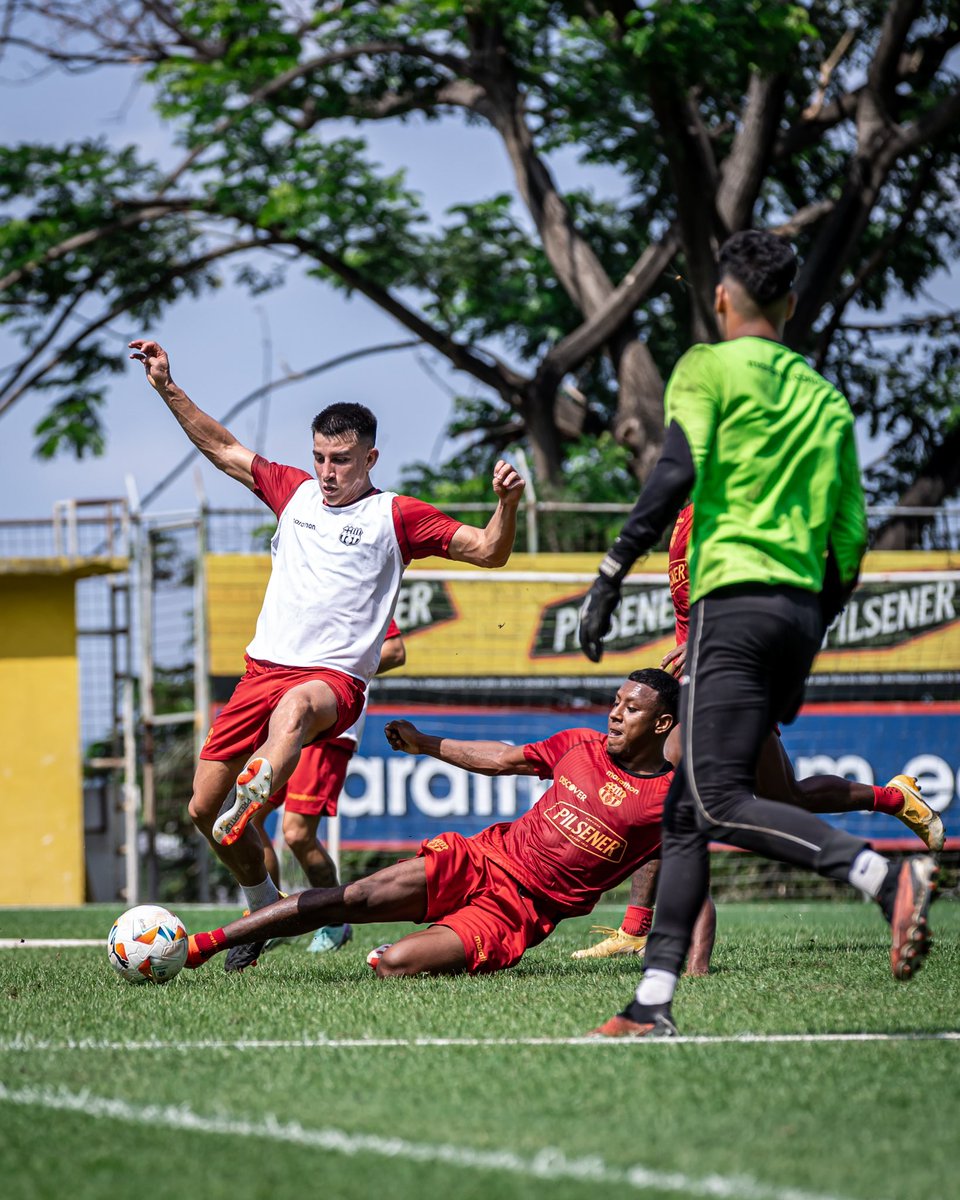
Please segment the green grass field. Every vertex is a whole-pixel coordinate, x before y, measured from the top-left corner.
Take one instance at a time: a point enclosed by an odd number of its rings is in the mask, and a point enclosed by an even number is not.
[[[128,1196],[218,1198],[456,1198],[741,1197],[750,1200],[914,1200],[955,1195],[960,1108],[960,903],[948,898],[934,908],[935,953],[916,981],[899,985],[889,976],[887,930],[872,905],[721,905],[714,973],[682,983],[674,1009],[681,1033],[703,1041],[572,1043],[629,999],[639,974],[633,961],[571,962],[569,952],[589,938],[590,920],[570,921],[511,972],[487,978],[376,980],[365,963],[366,950],[403,932],[398,927],[368,926],[340,953],[316,956],[286,945],[243,976],[224,976],[221,958],[162,987],[126,985],[110,970],[103,947],[0,949],[0,1179],[5,1200]],[[93,906],[69,911],[0,909],[0,938],[105,938],[115,910]],[[189,929],[210,928],[236,913],[190,910],[179,910]],[[621,910],[610,905],[594,916],[614,925]]]

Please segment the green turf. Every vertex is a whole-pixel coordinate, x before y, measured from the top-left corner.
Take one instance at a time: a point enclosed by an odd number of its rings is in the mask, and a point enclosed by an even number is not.
[[[553,1045],[231,1047],[184,1048],[176,1043],[270,1040],[556,1037],[577,1036],[624,1005],[638,977],[633,961],[571,962],[568,952],[590,938],[587,920],[568,923],[512,971],[495,977],[377,981],[363,962],[367,949],[402,932],[393,926],[367,926],[341,953],[316,956],[285,946],[242,977],[223,975],[221,958],[162,987],[124,985],[111,971],[102,948],[0,950],[0,1173],[6,1200],[146,1194],[157,1198],[342,1197],[546,1197],[556,1200],[602,1196],[842,1197],[851,1200],[914,1200],[953,1194],[960,1090],[960,1042],[925,1040],[879,1042]],[[960,1030],[960,905],[951,899],[934,908],[935,953],[916,981],[898,985],[889,976],[886,929],[872,905],[722,905],[714,972],[706,979],[682,981],[674,1012],[683,1033],[706,1035],[826,1032],[939,1032]],[[0,909],[0,937],[105,937],[114,910],[93,906],[61,912]],[[184,909],[180,913],[190,929],[210,927],[230,914]],[[164,1048],[130,1050],[125,1042],[166,1041]],[[254,1127],[241,1137],[224,1135],[240,1121]],[[616,923],[613,909],[596,916]]]

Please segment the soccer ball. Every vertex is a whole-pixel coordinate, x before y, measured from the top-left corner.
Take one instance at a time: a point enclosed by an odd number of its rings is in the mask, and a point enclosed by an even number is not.
[[[121,914],[114,923],[107,940],[108,957],[112,966],[122,978],[132,983],[165,983],[174,978],[184,966],[188,953],[188,940],[186,930],[180,919],[163,907],[148,904],[134,907]]]
[[[379,946],[369,952],[366,959],[368,966],[375,971],[383,954],[391,947],[392,943],[387,943]]]

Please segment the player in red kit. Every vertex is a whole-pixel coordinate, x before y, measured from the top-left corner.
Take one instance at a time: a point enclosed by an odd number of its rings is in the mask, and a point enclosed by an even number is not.
[[[366,719],[366,707],[357,722],[336,738],[317,742],[303,748],[296,768],[286,785],[271,795],[271,805],[283,806],[282,833],[285,843],[297,861],[309,885],[315,887],[336,886],[339,881],[335,862],[318,836],[320,818],[336,816],[350,761],[361,740]],[[386,633],[377,675],[405,665],[406,651],[401,632],[395,621],[391,621]],[[352,930],[349,924],[318,928],[307,950],[316,953],[339,949],[352,938]],[[274,883],[280,887],[280,864],[273,842],[266,828],[267,806],[254,818],[263,844],[266,868]],[[255,965],[257,961],[236,947],[234,951],[236,965],[239,970]],[[264,950],[276,949],[285,939],[276,939],[264,946]]]
[[[589,913],[603,894],[659,853],[661,814],[673,772],[663,756],[664,743],[675,723],[678,684],[666,671],[648,669],[632,673],[620,688],[609,715],[607,734],[584,728],[559,733],[542,742],[520,746],[494,741],[461,741],[423,733],[407,721],[391,721],[385,729],[392,748],[411,754],[425,754],[465,769],[490,775],[521,774],[553,779],[553,785],[530,810],[514,820],[496,824],[470,838],[451,831],[424,841],[417,858],[405,860],[345,887],[310,890],[279,901],[221,929],[191,936],[188,966],[197,966],[219,951],[241,943],[303,933],[325,924],[348,921],[355,924],[402,920],[431,925],[412,933],[385,949],[376,967],[378,975],[485,973],[513,966],[527,949],[542,942],[562,919]]]
[[[858,783],[839,776],[818,775],[798,780],[778,733],[773,731],[763,745],[757,767],[757,793],[820,814],[874,810],[896,816],[924,841],[930,850],[941,850],[946,836],[940,816],[923,800],[917,778],[898,774],[883,787]],[[651,924],[660,861],[637,872],[632,879],[630,900],[619,929],[597,926],[593,931],[604,935],[601,941],[573,953],[573,958],[600,958],[643,953]],[[680,678],[684,672],[689,624],[689,577],[687,551],[693,523],[693,504],[683,506],[673,527],[669,544],[668,577],[675,618],[676,646],[662,660],[660,666]],[[679,724],[670,736],[664,753],[675,767],[680,761],[682,743]],[[702,930],[695,940],[703,941]],[[702,919],[712,919],[707,912]]]
[[[189,809],[192,820],[239,883],[252,911],[278,898],[277,888],[267,873],[260,838],[248,823],[294,773],[303,745],[334,738],[354,724],[362,710],[366,686],[376,669],[405,568],[411,560],[436,555],[482,567],[503,566],[512,551],[524,481],[509,463],[498,461],[492,474],[497,507],[483,529],[465,525],[420,500],[375,488],[369,476],[378,459],[376,417],[366,406],[350,403],[329,404],[311,422],[313,473],[269,461],[242,445],[228,429],[198,407],[172,379],[167,353],[155,341],[139,339],[128,344],[148,379],[194,446],[219,469],[255,493],[279,519],[271,544],[271,571],[253,638],[246,648],[246,672],[217,716],[199,757]],[[234,804],[221,812],[232,793]]]

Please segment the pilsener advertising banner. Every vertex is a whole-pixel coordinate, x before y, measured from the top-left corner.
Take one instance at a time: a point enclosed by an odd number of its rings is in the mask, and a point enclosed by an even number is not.
[[[422,700],[438,694],[551,700],[560,692],[565,703],[574,701],[579,688],[593,702],[633,668],[656,665],[674,645],[674,615],[668,586],[666,555],[652,555],[626,580],[600,665],[587,661],[577,641],[578,609],[596,573],[598,558],[593,555],[514,555],[505,569],[486,571],[436,559],[413,564],[405,574],[395,614],[407,646],[407,666],[383,678],[383,694],[393,699]],[[826,637],[807,692],[814,699],[871,701],[902,699],[952,699],[960,693],[960,554],[914,552],[868,554],[859,588]],[[242,649],[251,639],[269,571],[270,558],[264,554],[206,557],[212,675],[221,694],[243,670]]]

